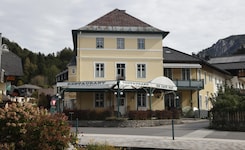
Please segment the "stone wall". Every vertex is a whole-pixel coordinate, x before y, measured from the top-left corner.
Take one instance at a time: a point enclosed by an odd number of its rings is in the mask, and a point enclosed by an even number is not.
[[[70,120],[70,124],[73,126],[84,127],[147,127],[156,126],[167,125],[172,124],[172,120],[170,119],[165,119],[163,120],[120,120],[102,121],[80,121],[76,122],[76,121],[71,122]],[[180,124],[182,123],[181,119],[174,119],[174,124]]]

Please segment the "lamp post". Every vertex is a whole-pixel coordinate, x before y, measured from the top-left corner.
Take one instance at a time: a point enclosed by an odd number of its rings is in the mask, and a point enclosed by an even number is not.
[[[174,125],[174,109],[172,109],[172,140],[175,140]],[[173,92],[174,96],[174,101],[175,101],[180,98],[175,94],[177,93]]]
[[[57,93],[56,95],[57,105],[58,109],[57,107],[57,112],[60,113],[61,112],[60,109],[60,102],[61,98],[60,94]]]

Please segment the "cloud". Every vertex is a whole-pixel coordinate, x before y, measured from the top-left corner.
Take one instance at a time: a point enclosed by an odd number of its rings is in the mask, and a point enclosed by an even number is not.
[[[245,17],[244,0],[214,0],[210,1],[202,0],[152,0],[148,1],[136,0],[125,0],[121,1],[109,0],[104,1],[98,0],[39,0],[2,0],[0,7],[0,21],[1,19],[0,29],[4,36],[24,47],[35,52],[39,52],[47,54],[59,51],[65,47],[69,47],[73,48],[71,30],[82,27],[116,8],[123,9],[128,13],[135,17],[140,19],[153,26],[165,31],[170,31],[170,33],[163,41],[164,46],[168,46],[187,53],[196,52],[206,48],[212,45],[219,39],[235,34],[244,34],[245,28]]]

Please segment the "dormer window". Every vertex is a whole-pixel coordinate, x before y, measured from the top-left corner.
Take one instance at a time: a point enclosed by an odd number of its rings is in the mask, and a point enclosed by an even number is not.
[[[104,48],[104,38],[96,38],[96,48]]]

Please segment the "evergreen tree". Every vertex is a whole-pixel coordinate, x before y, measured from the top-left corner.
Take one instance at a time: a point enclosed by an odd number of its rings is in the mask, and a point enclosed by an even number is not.
[[[22,49],[17,43],[9,41],[7,38],[3,38],[3,44],[7,44],[10,51],[11,51],[22,59],[22,61],[24,76],[20,78],[23,81],[18,81],[18,84],[25,84],[29,83],[36,84],[43,87],[47,87],[52,86],[55,82],[55,76],[61,71],[65,70],[74,53],[70,48],[65,48],[59,52],[57,52],[56,57],[54,53],[45,55],[40,52],[38,53],[34,53],[26,48]],[[40,82],[36,81],[40,78]]]

